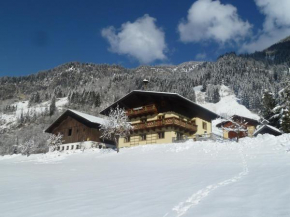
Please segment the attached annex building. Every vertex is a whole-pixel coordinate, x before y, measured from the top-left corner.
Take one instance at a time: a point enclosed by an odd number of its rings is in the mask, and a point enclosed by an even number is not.
[[[233,115],[230,119],[244,127],[247,131],[243,131],[239,132],[239,138],[247,137],[253,137],[257,126],[260,123],[257,120],[241,116],[237,115]],[[223,130],[223,137],[226,139],[231,139],[236,138],[238,137],[237,132],[233,131],[228,131],[224,129]],[[235,125],[229,120],[228,121],[224,121],[216,125],[219,128],[231,128]]]
[[[134,90],[102,111],[101,114],[105,115],[109,115],[110,109],[114,109],[117,105],[125,109],[133,127],[133,131],[129,137],[119,139],[119,147],[128,147],[138,145],[150,144],[171,143],[179,140],[183,140],[189,138],[195,139],[198,136],[204,136],[212,134],[212,120],[217,118],[218,115],[182,96],[176,93],[145,91]]]
[[[105,121],[104,119],[87,114],[77,111],[68,109],[44,131],[47,133],[51,133],[56,135],[59,133],[63,135],[63,144],[60,148],[60,151],[65,150],[69,150],[80,149],[82,145],[86,148],[97,147],[101,148],[113,145],[111,141],[101,139],[101,133],[99,130],[101,124]]]

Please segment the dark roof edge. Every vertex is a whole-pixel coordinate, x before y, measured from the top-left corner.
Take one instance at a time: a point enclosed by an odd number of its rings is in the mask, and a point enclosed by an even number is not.
[[[59,121],[60,121],[63,116],[67,115],[72,114],[76,116],[80,119],[85,120],[85,122],[90,122],[90,124],[98,126],[96,125],[100,125],[100,124],[92,122],[89,120],[81,116],[69,109],[68,109],[60,115],[48,128],[44,130],[44,132],[49,133],[51,133],[51,129],[49,129],[53,127],[53,125],[54,125]]]
[[[109,106],[99,113],[105,115],[105,111],[106,111],[111,107],[118,104],[118,102],[119,102],[135,92],[146,93],[154,93],[168,95],[174,95],[180,97],[185,100],[196,106],[197,106],[207,111],[213,115],[217,117],[223,117],[219,115],[204,107],[200,105],[177,93],[167,92],[150,91],[134,90],[132,91],[126,95]]]

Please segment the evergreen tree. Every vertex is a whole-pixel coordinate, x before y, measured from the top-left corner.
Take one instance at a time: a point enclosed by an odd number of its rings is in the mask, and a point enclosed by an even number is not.
[[[55,112],[56,110],[56,99],[54,95],[51,100],[51,101],[49,109],[49,113],[51,117]]]
[[[273,110],[275,108],[276,102],[275,104],[274,94],[270,91],[266,89],[263,94],[262,99],[263,104],[262,111],[262,115],[266,120],[270,121],[270,125],[271,123],[271,122],[270,118],[274,115]],[[273,120],[272,121],[273,123]]]
[[[284,114],[282,120],[281,129],[282,129],[284,133],[290,133],[290,112],[289,110],[285,110],[287,111],[284,111]]]

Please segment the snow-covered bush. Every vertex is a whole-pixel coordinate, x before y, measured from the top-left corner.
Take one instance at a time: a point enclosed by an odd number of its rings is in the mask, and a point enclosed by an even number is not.
[[[34,138],[32,138],[30,139],[23,144],[20,145],[20,150],[21,154],[26,155],[27,155],[27,157],[37,149],[37,146],[34,140]]]
[[[60,146],[61,144],[62,146],[62,141],[63,135],[59,133],[57,135],[53,134],[50,135],[48,141],[47,141],[49,149],[49,151],[52,151],[59,150]]]

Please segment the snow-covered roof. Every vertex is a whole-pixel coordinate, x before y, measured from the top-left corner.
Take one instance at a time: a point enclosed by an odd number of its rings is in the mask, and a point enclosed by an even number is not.
[[[91,115],[84,113],[74,110],[69,109],[69,111],[70,111],[83,118],[93,123],[102,124],[104,124],[105,120],[105,119]]]
[[[264,129],[267,128],[268,128],[278,133],[282,134],[282,132],[278,129],[270,125],[264,125],[262,126],[255,131],[253,135],[255,136]]]
[[[102,118],[91,115],[74,110],[68,109],[55,120],[44,132],[51,133],[53,129],[59,125],[67,116],[71,116],[82,122],[88,126],[91,127],[100,127],[98,126],[104,124],[106,120]]]

